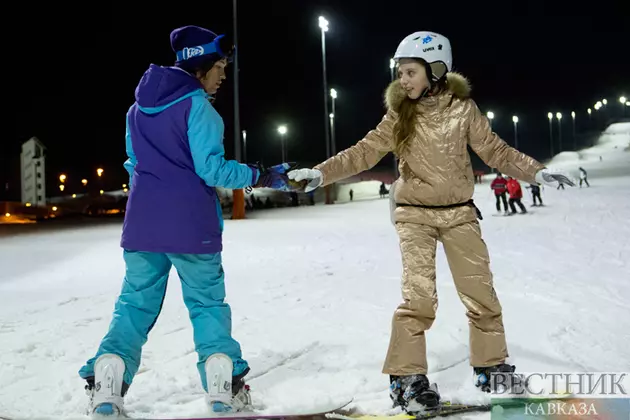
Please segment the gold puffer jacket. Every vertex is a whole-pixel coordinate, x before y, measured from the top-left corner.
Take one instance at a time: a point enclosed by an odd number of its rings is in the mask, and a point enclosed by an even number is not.
[[[416,134],[402,155],[398,156],[400,177],[395,190],[396,203],[426,206],[444,206],[468,202],[474,193],[474,176],[467,145],[471,147],[485,163],[505,174],[528,183],[535,183],[535,174],[544,167],[541,163],[511,147],[492,131],[489,121],[470,97],[471,88],[467,78],[457,73],[447,73],[447,89],[441,93],[422,99],[417,106]],[[406,95],[399,82],[395,81],[390,84],[385,93],[386,114],[376,128],[372,130],[358,143],[315,167],[323,173],[323,187],[372,168],[389,152],[394,149],[393,127],[397,117],[397,111]]]

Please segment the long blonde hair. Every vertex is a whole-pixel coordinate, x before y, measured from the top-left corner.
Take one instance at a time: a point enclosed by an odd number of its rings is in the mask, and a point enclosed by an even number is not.
[[[398,112],[398,117],[395,122],[393,127],[394,139],[394,152],[398,157],[403,153],[414,133],[416,121],[416,106],[420,99],[420,98],[413,100],[407,97],[405,97],[400,105]]]
[[[446,77],[442,77],[436,82],[430,82],[431,86],[416,99],[411,99],[405,96],[397,110],[398,116],[393,128],[394,138],[394,152],[397,156],[401,155],[414,135],[416,123],[417,107],[418,103],[427,95],[436,95],[446,88]],[[426,69],[428,81],[432,81],[432,73],[431,68],[423,59],[414,59],[417,63],[422,65]]]

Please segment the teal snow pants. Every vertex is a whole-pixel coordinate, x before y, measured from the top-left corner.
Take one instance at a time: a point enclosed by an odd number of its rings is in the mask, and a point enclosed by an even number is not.
[[[125,363],[124,383],[130,385],[140,366],[142,348],[160,313],[166,291],[168,278],[171,267],[175,266],[181,281],[183,298],[192,323],[195,348],[198,355],[197,366],[203,387],[207,392],[207,386],[204,365],[207,358],[214,353],[224,353],[232,359],[234,366],[233,375],[238,376],[248,369],[247,361],[243,360],[240,345],[231,335],[231,308],[224,301],[225,295],[224,274],[222,266],[221,254],[166,254],[124,250],[126,270],[121,292],[115,305],[113,316],[109,329],[102,341],[95,356],[87,361],[78,374],[85,379],[94,376],[94,363],[100,355],[108,353],[120,356]]]

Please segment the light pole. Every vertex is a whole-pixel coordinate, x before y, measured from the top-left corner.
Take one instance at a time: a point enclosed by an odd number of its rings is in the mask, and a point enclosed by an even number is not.
[[[98,168],[97,171],[98,181],[97,179],[98,184],[98,188],[102,190],[103,185],[102,176],[104,171],[102,168]]]
[[[553,158],[554,154],[553,141],[553,132],[552,127],[553,115],[550,111],[547,115],[548,116],[549,124],[550,145],[551,158]]]
[[[390,59],[390,79],[392,84],[396,79],[396,63],[395,59],[391,58]],[[393,163],[394,173],[394,177],[396,180],[399,176],[399,171],[398,169],[399,163],[395,152],[392,152]]]
[[[281,138],[281,143],[282,163],[286,162],[285,145],[285,137],[288,131],[286,125],[280,125],[278,128],[278,133],[280,134]]]
[[[334,127],[334,123],[335,115],[332,111],[329,115],[330,126],[331,134],[331,143],[332,143],[331,147],[332,151],[332,155],[335,155],[335,142]]]
[[[325,34],[329,28],[329,23],[323,16],[319,16],[319,26],[321,30],[322,60],[323,84],[324,106],[325,131],[326,153],[326,158],[331,157],[330,131],[329,126],[328,95],[326,61],[326,39]],[[325,186],[325,203],[329,205],[334,203],[331,194],[332,185]]]
[[[233,37],[235,49],[233,56],[234,100],[233,99],[234,119],[234,150],[235,160],[242,161],[242,153],[240,121],[239,78],[239,57],[240,53],[237,39],[238,35],[237,16],[237,0],[232,0],[233,12]],[[245,195],[243,189],[234,189],[232,194],[233,198],[232,203],[232,220],[239,220],[245,218]]]
[[[243,142],[243,162],[246,163],[247,163],[247,145],[246,134],[247,136],[246,130],[242,130]]]
[[[594,106],[595,111],[600,111],[603,106],[602,102],[601,101],[597,101]],[[602,113],[598,112],[596,114],[595,126],[598,127],[600,124],[601,118],[601,114]]]
[[[514,126],[514,132],[515,144],[515,148],[518,149],[518,136],[517,125],[519,120],[517,116],[513,116],[512,119]]]
[[[331,157],[330,136],[329,124],[328,120],[329,116],[328,105],[328,92],[327,81],[326,58],[326,39],[325,34],[329,28],[329,23],[323,16],[319,16],[319,26],[321,30],[322,63],[323,81],[324,103],[325,129],[326,153],[326,158]]]
[[[574,147],[574,151],[577,151],[576,129],[576,114],[573,110],[571,113],[572,121],[572,132]]]
[[[394,58],[390,59],[390,71],[391,81],[393,82],[395,79],[395,69],[396,63],[394,59],[392,59]]]
[[[60,183],[59,187],[60,191],[64,192],[65,186],[64,184],[67,178],[65,174],[60,174],[59,179]]]
[[[233,105],[234,109],[234,148],[235,158],[237,161],[241,161],[241,144],[239,132],[240,132],[240,114],[239,91],[239,63],[238,59],[239,53],[237,42],[237,36],[238,32],[237,27],[237,0],[233,0],[233,29],[234,45],[238,48],[235,48],[233,56],[234,99]]]
[[[491,127],[492,128],[493,119],[495,118],[495,114],[491,111],[487,112],[487,118],[489,119]]]
[[[621,104],[621,109],[622,113],[621,114],[623,118],[625,115],[626,102],[628,102],[626,97],[625,96],[621,96],[619,99],[619,101]]]
[[[486,115],[490,123],[491,130],[493,130],[493,120],[495,117],[495,116],[494,112],[490,111],[488,111]],[[489,168],[491,173],[495,173],[495,169],[489,165],[487,165]]]
[[[562,138],[562,134],[561,125],[562,115],[560,112],[556,112],[556,117],[558,120],[559,132],[558,130],[559,142],[559,150],[561,153],[563,149]]]
[[[336,155],[336,144],[334,124],[334,119],[336,116],[335,103],[338,96],[337,92],[334,88],[330,90],[330,95],[332,99],[332,111],[330,115],[330,120],[331,142],[331,155]]]

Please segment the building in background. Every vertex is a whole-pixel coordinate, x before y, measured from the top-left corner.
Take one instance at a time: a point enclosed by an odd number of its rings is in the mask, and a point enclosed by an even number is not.
[[[21,200],[24,205],[37,207],[46,205],[45,158],[45,147],[35,136],[22,144],[21,161]]]

